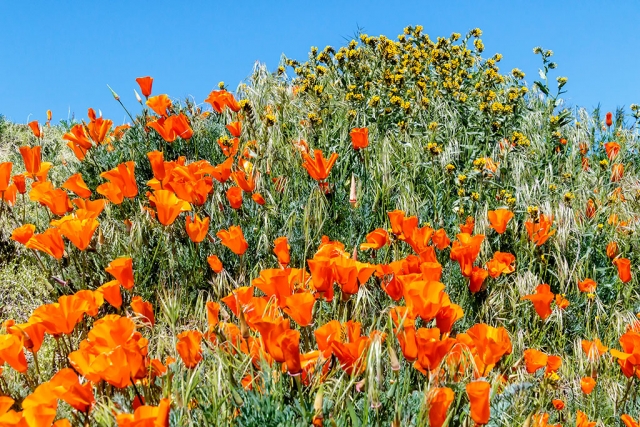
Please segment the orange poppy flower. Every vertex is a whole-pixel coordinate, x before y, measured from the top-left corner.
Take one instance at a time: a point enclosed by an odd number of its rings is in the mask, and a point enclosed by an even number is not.
[[[132,258],[128,257],[120,257],[110,262],[108,266],[105,271],[113,276],[125,289],[130,290],[134,287],[134,275],[132,265]]]
[[[167,109],[171,107],[172,103],[166,94],[150,97],[146,100],[146,105],[150,107],[155,113],[162,117],[168,117]]]
[[[140,88],[143,95],[147,98],[151,95],[152,91],[153,78],[149,76],[144,76],[146,77],[142,77],[136,78],[136,82],[137,82]]]
[[[588,416],[579,410],[578,410],[576,414],[576,427],[595,427],[597,423],[597,422],[593,421],[589,421]]]
[[[104,119],[100,117],[91,120],[87,127],[89,134],[91,138],[96,144],[100,144],[104,143],[111,128],[113,124],[112,120]]]
[[[590,361],[596,361],[604,354],[608,351],[607,347],[603,345],[599,339],[596,339],[592,341],[582,340],[581,343],[582,350]]]
[[[39,234],[35,234],[24,244],[28,248],[37,250],[44,252],[57,259],[61,259],[64,254],[65,247],[60,230],[57,228],[49,228],[44,232]]]
[[[361,335],[361,324],[350,320],[342,326],[345,332],[343,332],[344,338],[340,337],[335,337],[331,344],[331,351],[340,363],[342,369],[349,375],[357,374],[363,371],[366,366],[366,362],[363,357],[369,346],[371,338]]]
[[[432,236],[432,241],[440,251],[446,248],[451,244],[450,240],[447,235],[445,230],[442,228],[438,229],[440,230],[435,231],[433,235]]]
[[[243,255],[246,251],[248,249],[248,245],[244,237],[242,230],[239,226],[230,226],[228,230],[221,230],[215,235],[220,238],[222,244],[227,247],[233,252],[238,255]]]
[[[92,193],[84,181],[80,173],[76,173],[70,177],[62,184],[62,188],[68,189],[76,194],[82,198],[89,198]]]
[[[22,339],[17,336],[10,334],[6,334],[4,335],[0,335],[0,363],[6,363],[17,371],[23,373],[27,371],[28,367],[25,355],[23,349]]]
[[[98,221],[91,217],[82,218],[76,217],[70,215],[56,221],[52,221],[50,225],[58,227],[64,237],[68,239],[81,251],[85,250],[89,245],[95,231],[99,225]]]
[[[490,396],[489,396],[491,387],[490,383],[483,381],[474,381],[466,385],[466,390],[470,403],[470,415],[474,422],[481,425],[487,424],[489,422],[490,414]]]
[[[612,263],[617,267],[619,279],[624,283],[628,283],[632,279],[631,270],[631,261],[626,258],[615,258]]]
[[[429,425],[432,427],[442,427],[446,419],[449,408],[454,398],[454,392],[449,388],[444,387],[440,388],[434,388],[428,393],[429,411]]]
[[[79,124],[75,124],[70,130],[70,132],[66,133],[62,136],[62,139],[67,141],[74,146],[82,149],[86,153],[87,150],[91,149],[93,145],[89,139],[86,133],[84,125]]]
[[[368,137],[368,128],[355,128],[351,130],[350,135],[352,142],[352,147],[357,150],[362,148],[366,148],[369,144]]]
[[[147,152],[147,156],[151,164],[153,174],[156,179],[160,181],[164,180],[166,175],[165,165],[163,153],[159,151]]]
[[[196,243],[202,242],[207,235],[210,221],[209,217],[203,218],[205,219],[200,219],[197,214],[195,214],[193,219],[189,216],[186,217],[186,229],[187,233],[192,241]]]
[[[463,233],[472,234],[475,226],[475,220],[473,217],[469,216],[466,219],[465,224],[460,224],[460,232]]]
[[[25,194],[26,192],[26,178],[24,174],[20,174],[12,176],[12,180],[20,194]]]
[[[501,274],[509,274],[515,271],[515,266],[513,265],[515,261],[515,256],[509,253],[495,252],[493,257],[487,264],[487,268],[489,275],[493,278],[497,278]]]
[[[619,181],[623,178],[624,174],[624,165],[622,164],[615,164],[613,165],[612,166],[612,171],[610,181],[613,182],[617,182]]]
[[[555,230],[550,230],[551,226],[553,222],[553,217],[541,214],[539,219],[537,221],[529,220],[525,222],[525,226],[527,230],[530,240],[534,242],[538,246],[540,246],[546,242],[550,236],[552,236],[555,232]]]
[[[229,202],[230,206],[234,209],[239,209],[242,207],[243,199],[243,192],[241,188],[236,186],[231,186],[226,192],[226,197]]]
[[[610,242],[607,246],[607,255],[610,259],[614,259],[618,254],[618,244],[615,242]]]
[[[39,146],[30,147],[26,146],[20,146],[19,149],[21,156],[22,156],[26,171],[32,176],[40,172],[41,166],[41,147]]]
[[[596,207],[595,203],[592,198],[587,201],[587,205],[585,211],[585,215],[588,219],[592,219],[595,216],[596,212]]]
[[[134,296],[131,301],[130,305],[134,313],[138,314],[144,319],[145,323],[149,323],[151,327],[155,325],[155,319],[153,311],[153,307],[151,303],[143,300],[140,296]]]
[[[225,107],[229,107],[232,111],[237,112],[240,110],[240,105],[236,101],[232,94],[225,90],[213,90],[209,95],[204,101],[212,105],[212,108],[218,113],[222,113]]]
[[[613,161],[618,155],[620,150],[620,145],[616,142],[608,142],[604,144],[604,147],[609,161]]]
[[[480,267],[476,267],[474,266],[469,277],[470,282],[469,283],[469,289],[472,293],[476,293],[480,291],[486,278],[488,277],[489,273],[488,271]]]
[[[559,309],[563,310],[569,306],[569,301],[560,294],[556,294],[555,299],[556,305]]]
[[[157,407],[144,405],[139,407],[134,410],[134,414],[127,414],[121,413],[116,416],[117,427],[165,427],[169,426],[170,401],[166,398],[163,398]]]
[[[106,205],[107,201],[108,200],[102,199],[93,200],[93,201],[82,199],[75,199],[71,201],[80,210],[84,210],[89,213],[90,213],[92,217],[97,218],[103,210]]]
[[[236,121],[226,125],[226,127],[232,136],[238,138],[241,136],[242,124],[240,121]]]
[[[509,221],[513,218],[514,214],[510,210],[504,209],[499,209],[492,211],[488,211],[488,218],[490,222],[490,227],[494,229],[498,234],[503,234],[506,230],[507,225]]]
[[[3,323],[6,329],[7,333],[14,335],[21,339],[23,347],[34,354],[38,352],[44,340],[44,336],[46,331],[45,327],[37,320],[21,324],[16,324],[11,320]]]
[[[41,129],[37,120],[35,121],[31,121],[28,125],[32,132],[36,138],[42,138],[43,135]]]
[[[159,222],[167,227],[172,224],[181,212],[190,211],[191,207],[189,203],[178,198],[172,191],[166,190],[156,190],[149,196],[149,200],[153,202],[156,208]]]
[[[207,258],[207,261],[211,269],[216,273],[220,273],[223,269],[223,265],[220,260],[216,255],[212,255]]]
[[[462,275],[466,277],[470,277],[472,270],[472,265],[475,261],[480,251],[480,247],[484,239],[485,235],[480,235],[472,236],[467,233],[461,233],[457,235],[457,239],[453,244],[450,254],[450,259],[458,262],[459,263]]]
[[[595,292],[597,285],[597,283],[592,279],[588,278],[586,279],[578,282],[578,287],[581,292],[587,293],[591,293]]]
[[[547,284],[542,284],[537,286],[534,294],[524,296],[520,300],[530,300],[533,304],[536,312],[543,320],[547,318],[552,312],[551,307],[551,303],[554,298],[554,294],[550,290],[550,286]]]
[[[68,142],[67,145],[71,149],[78,160],[83,161],[85,158],[88,151],[88,149],[86,149],[79,145],[73,142]]]
[[[428,372],[435,371],[440,365],[443,360],[455,344],[457,340],[441,335],[440,328],[419,328],[416,332],[415,339],[417,350],[417,359],[414,363],[415,368],[424,374]]]
[[[458,334],[457,338],[459,342],[465,344],[473,349],[474,357],[480,376],[486,375],[504,355],[512,353],[512,345],[507,331],[502,327],[495,328],[485,324],[476,324],[469,329],[466,333]]]
[[[524,356],[525,364],[527,372],[531,374],[535,373],[538,369],[543,368],[547,368],[547,372],[554,372],[558,370],[561,363],[561,359],[556,356],[550,356],[538,350],[534,349],[528,349],[524,351]]]
[[[621,419],[625,425],[627,427],[640,427],[640,419],[637,423],[630,415],[626,414],[622,414],[624,415],[621,415]]]
[[[122,203],[124,197],[131,198],[135,197],[138,193],[138,189],[134,174],[135,164],[132,160],[128,162],[122,163],[115,168],[100,174],[101,177],[109,181],[109,183],[98,186],[96,190],[99,194],[106,196],[110,201],[116,204]]]
[[[299,325],[303,327],[311,325],[313,308],[316,300],[312,293],[308,292],[299,292],[285,297],[282,306],[283,311],[287,314]]]
[[[123,124],[123,125],[116,126],[111,134],[112,137],[116,140],[121,140],[124,135],[126,130],[131,128],[131,125],[127,124]]]
[[[383,229],[379,228],[371,232],[366,235],[366,239],[367,243],[362,243],[360,246],[360,250],[364,250],[371,249],[377,250],[385,246],[389,241],[389,237],[387,231]]]
[[[582,391],[585,395],[589,395],[593,390],[595,388],[596,382],[592,377],[583,377],[580,382],[581,389]]]
[[[48,181],[44,181],[46,182],[34,183],[29,194],[30,199],[36,201],[49,208],[52,213],[56,215],[63,215],[72,210],[67,193],[61,189],[54,189],[52,184]]]
[[[239,142],[239,138],[234,138],[230,139],[226,138],[218,138],[217,142],[222,151],[224,155],[231,158],[238,152]]]
[[[288,243],[288,240],[286,236],[275,238],[274,243],[274,253],[276,254],[279,264],[286,267],[290,262],[290,247]]]
[[[332,168],[338,158],[338,153],[332,153],[328,160],[324,158],[323,154],[321,150],[315,149],[313,159],[308,153],[304,152],[302,154],[304,161],[302,165],[307,171],[312,178],[318,181],[323,181],[327,179]]]
[[[10,180],[11,176],[11,172],[13,164],[10,162],[4,162],[0,164],[0,192],[6,191],[9,185]]]
[[[20,227],[14,229],[11,235],[11,239],[20,243],[24,245],[31,239],[35,232],[35,225],[31,224],[25,224]]]
[[[163,117],[155,121],[149,123],[148,126],[156,130],[161,137],[167,142],[172,143],[178,136],[186,140],[190,139],[193,135],[193,131],[189,124],[186,116],[182,113],[175,115],[168,117]]]
[[[405,212],[401,210],[396,210],[387,213],[390,220],[391,226],[391,230],[396,237],[400,240],[405,241],[408,239],[410,239],[418,225],[418,218],[415,216],[405,217]]]
[[[185,331],[177,335],[178,341],[176,345],[176,349],[186,367],[190,369],[195,368],[202,359],[202,354],[201,343],[203,336],[201,332],[194,330],[188,330],[190,331]]]
[[[9,206],[15,206],[17,199],[18,187],[14,184],[10,184],[4,192],[0,192],[0,201],[4,201]]]
[[[552,403],[555,409],[560,410],[564,409],[565,405],[564,401],[563,401],[559,399],[554,399],[553,398]]]
[[[101,294],[104,299],[105,300],[114,307],[118,309],[122,306],[122,297],[120,289],[121,285],[118,280],[113,280],[104,284],[97,289],[96,290],[97,293]]]
[[[70,335],[83,317],[91,308],[88,300],[80,296],[72,295],[60,297],[56,303],[42,305],[34,310],[29,320],[30,323],[39,323],[45,328],[46,332],[54,336],[58,336],[62,334]]]
[[[240,188],[246,192],[254,192],[256,185],[253,175],[247,174],[243,171],[239,171],[232,172],[231,176],[236,183]]]
[[[55,394],[62,400],[78,411],[86,413],[95,405],[95,398],[93,392],[93,386],[90,382],[86,382],[83,386],[79,381],[78,375],[70,368],[63,368],[56,373],[48,382],[51,387],[55,390]]]
[[[257,192],[252,194],[252,200],[259,205],[264,205],[266,202],[264,198],[260,193]]]
[[[612,126],[613,122],[612,120],[613,118],[611,111],[606,113],[605,122],[608,127]]]

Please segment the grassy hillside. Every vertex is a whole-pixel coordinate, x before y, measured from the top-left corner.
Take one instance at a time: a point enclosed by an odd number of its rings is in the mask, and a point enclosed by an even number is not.
[[[285,58],[275,73],[258,64],[247,81],[231,91],[224,83],[197,104],[153,93],[149,79],[139,80],[140,109],[130,112],[130,127],[118,127],[91,110],[84,121],[23,125],[0,120],[0,299],[0,363],[0,425],[6,425],[106,425],[377,425],[454,426],[637,425],[621,415],[640,417],[638,386],[640,355],[637,214],[639,206],[637,107],[609,113],[566,107],[562,98],[568,79],[557,75],[552,51],[534,48],[541,61],[540,80],[530,82],[520,70],[500,70],[501,54],[487,55],[479,29],[432,40],[419,27],[409,27],[395,40],[363,34],[343,47],[312,48],[306,62]]]

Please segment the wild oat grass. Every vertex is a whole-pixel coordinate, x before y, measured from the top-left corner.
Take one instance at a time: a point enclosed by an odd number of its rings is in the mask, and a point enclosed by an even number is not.
[[[620,349],[619,339],[630,328],[636,328],[640,304],[637,285],[638,163],[637,107],[616,111],[608,125],[600,112],[564,107],[565,77],[551,77],[556,68],[551,51],[535,48],[542,60],[541,79],[528,86],[521,71],[499,72],[500,55],[486,56],[479,29],[432,40],[418,27],[408,27],[397,40],[364,35],[340,48],[312,48],[307,62],[284,58],[274,74],[260,64],[235,92],[238,112],[228,108],[212,111],[207,103],[172,100],[168,117],[184,116],[193,135],[168,143],[153,127],[161,118],[143,102],[129,129],[95,142],[80,162],[66,143],[73,128],[86,132],[97,118],[42,126],[43,136],[37,139],[27,126],[0,120],[0,161],[13,163],[12,176],[26,171],[18,147],[42,146],[42,160],[52,163],[48,178],[57,189],[72,175],[80,172],[95,200],[103,197],[95,190],[106,182],[102,173],[134,161],[138,195],[106,205],[87,250],[67,242],[60,260],[12,241],[11,232],[23,224],[34,224],[36,233],[43,233],[57,216],[27,193],[2,204],[0,283],[3,320],[27,321],[37,307],[83,290],[94,291],[113,278],[104,270],[116,257],[132,258],[135,288],[122,291],[122,310],[105,303],[94,315],[84,314],[71,333],[53,338],[50,330],[35,361],[27,339],[5,322],[4,336],[21,336],[29,368],[22,374],[5,365],[0,391],[14,400],[11,410],[28,412],[24,402],[58,370],[71,366],[85,385],[91,375],[69,359],[69,353],[86,344],[92,325],[106,315],[129,316],[145,339],[145,367],[153,357],[169,371],[159,377],[148,373],[119,388],[112,379],[98,378],[89,387],[95,399],[88,410],[73,409],[59,392],[51,391],[54,417],[25,422],[34,427],[67,417],[76,425],[132,425],[124,414],[133,413],[141,397],[151,407],[170,402],[170,425],[430,425],[473,426],[467,384],[490,383],[490,426],[541,426],[554,424],[587,426],[581,415],[601,426],[621,425],[621,414],[640,417],[636,378],[626,377],[611,352],[594,359],[583,352],[582,341],[599,339],[607,348]],[[332,279],[333,299],[320,289],[320,273],[305,273],[295,292],[314,294],[313,321],[307,327],[290,321],[299,342],[295,355],[316,355],[302,374],[290,375],[292,362],[275,363],[271,339],[246,323],[255,319],[248,304],[239,318],[227,302],[220,304],[220,323],[213,326],[209,307],[254,282],[266,269],[283,268],[273,250],[274,239],[286,235],[290,248],[290,267],[308,272],[324,236],[345,246],[341,256],[381,269],[412,254],[411,237],[389,231],[390,243],[377,250],[358,250],[369,232],[394,226],[388,213],[397,209],[417,218],[420,229],[443,229],[453,242],[469,216],[474,220],[470,234],[484,235],[474,266],[488,266],[497,251],[515,255],[515,271],[486,278],[480,292],[472,293],[450,247],[434,250],[432,263],[441,264],[445,293],[464,313],[440,339],[459,343],[440,365],[421,373],[406,356],[397,336],[406,333],[391,320],[396,307],[411,306],[406,291],[396,302],[383,290],[394,275],[375,274],[359,285],[355,293],[345,291],[342,279]],[[225,126],[236,120],[242,123],[238,154],[233,154],[233,170],[253,174],[264,205],[257,204],[246,191],[241,209],[232,209],[225,194],[235,181],[214,182],[203,203],[195,202],[170,225],[161,225],[148,195],[159,194],[147,152],[160,151],[167,162],[222,164],[227,158],[222,148],[234,142]],[[320,348],[314,331],[333,321],[358,323],[367,339],[351,371],[335,347],[326,358],[312,352]],[[478,348],[466,347],[464,333],[478,324],[505,328],[511,348],[491,367],[479,367]],[[302,167],[304,152],[338,153],[338,158],[325,181],[319,183]],[[568,300],[566,308],[550,302],[551,314],[543,320],[523,297],[534,293],[539,284],[548,284],[552,293]],[[563,364],[556,371],[528,373],[523,355],[530,348],[561,357]],[[193,366],[176,348],[190,330],[209,333],[194,351],[203,357]],[[216,232],[240,226],[249,249],[240,257],[224,246]],[[552,217],[552,234],[544,244],[535,245],[524,226],[544,215]],[[207,236],[201,243],[193,244],[185,228],[185,216],[210,217]],[[607,252],[608,242],[617,242],[617,257],[630,259],[632,279],[623,283]],[[487,212],[503,208],[515,214],[502,235],[492,229]],[[354,150],[350,135],[353,128],[368,128],[368,147]],[[448,409],[438,409],[433,396],[448,387],[454,394]],[[150,327],[133,296],[151,303],[156,325]],[[594,292],[581,292],[577,284],[589,277],[598,284]],[[590,395],[582,391],[580,380],[592,376],[597,383]],[[217,254],[225,269],[215,274],[206,261]],[[261,315],[268,319],[279,299],[273,295]],[[603,143],[618,142],[619,154],[607,154]],[[416,327],[435,328],[433,318],[420,318]],[[623,177],[612,179],[612,165],[624,165]],[[240,329],[240,342],[229,337],[229,324]],[[40,408],[52,408],[52,400],[40,402]],[[444,424],[431,417],[441,410]],[[426,343],[420,354],[433,352]]]

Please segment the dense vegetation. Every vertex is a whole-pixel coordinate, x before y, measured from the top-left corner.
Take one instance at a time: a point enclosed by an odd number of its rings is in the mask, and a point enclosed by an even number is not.
[[[138,78],[140,111],[121,127],[89,110],[87,120],[17,124],[0,119],[0,320],[0,363],[0,426],[99,425],[394,425],[467,426],[638,425],[640,363],[640,297],[637,286],[639,204],[637,107],[605,114],[566,107],[562,98],[568,78],[554,77],[553,52],[535,47],[542,62],[539,80],[528,86],[520,69],[500,73],[501,54],[486,57],[479,29],[432,40],[418,27],[408,27],[396,40],[363,34],[342,48],[312,48],[307,62],[285,59],[273,74],[260,64],[233,94],[222,83],[200,105],[153,94],[152,78]]]

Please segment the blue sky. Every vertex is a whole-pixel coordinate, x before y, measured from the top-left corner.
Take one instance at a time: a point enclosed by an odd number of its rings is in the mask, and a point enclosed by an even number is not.
[[[278,1],[139,1],[76,2],[70,1],[0,2],[0,25],[3,35],[0,44],[0,113],[14,121],[45,120],[46,109],[52,109],[54,122],[71,116],[85,117],[88,106],[99,110],[119,124],[125,121],[125,114],[111,96],[107,84],[115,89],[129,108],[138,111],[133,92],[136,77],[150,75],[154,77],[154,94],[166,93],[175,98],[194,97],[200,103],[221,79],[232,88],[249,75],[255,61],[262,61],[275,70],[283,53],[292,58],[305,59],[310,46],[342,45],[360,29],[369,34],[396,37],[406,25],[422,25],[432,38],[482,28],[487,57],[498,51],[504,55],[501,68],[505,73],[515,66],[525,71],[530,85],[537,76],[540,58],[531,52],[536,45],[553,50],[559,67],[553,76],[562,75],[569,78],[565,97],[570,104],[591,108],[600,103],[605,110],[640,102],[640,58],[637,53],[639,36],[640,2],[474,1],[367,1],[353,2],[328,0],[312,2]]]

